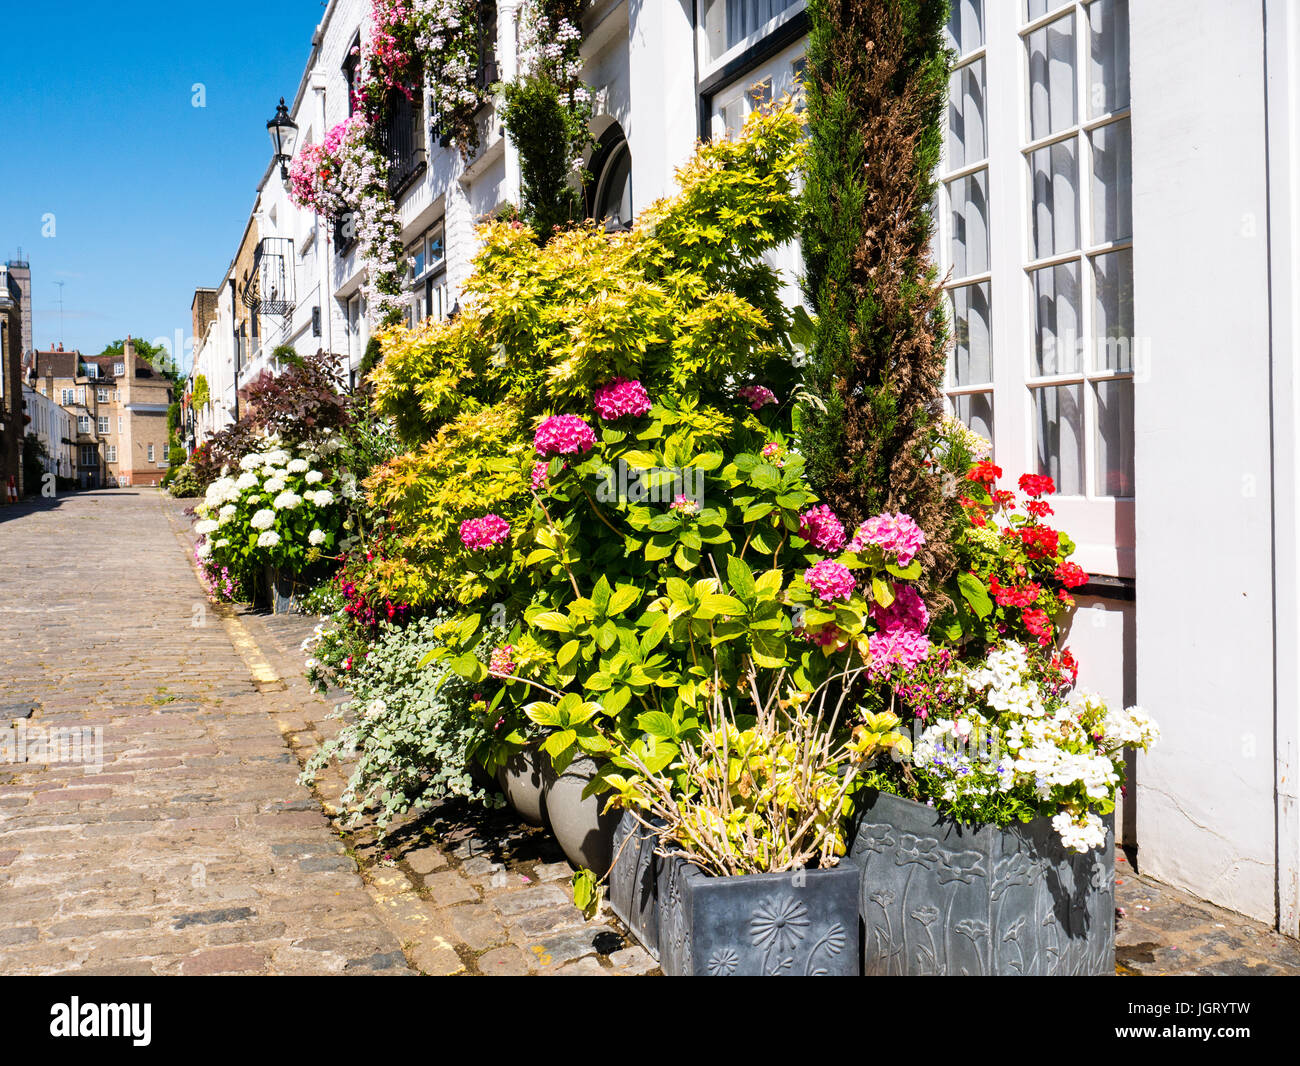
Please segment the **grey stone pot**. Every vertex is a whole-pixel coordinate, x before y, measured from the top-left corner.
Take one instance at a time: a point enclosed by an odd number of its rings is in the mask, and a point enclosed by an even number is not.
[[[569,861],[577,868],[588,868],[601,878],[609,871],[612,859],[614,833],[620,819],[619,812],[600,813],[606,799],[596,795],[583,800],[582,792],[598,773],[599,763],[587,756],[575,758],[561,775],[556,775],[549,759],[543,753],[545,782],[542,798],[542,814]]]
[[[268,566],[265,569],[268,603],[274,615],[292,613],[301,594],[299,583],[293,575],[283,573]]]
[[[652,955],[658,957],[657,863],[654,849],[658,838],[629,813],[624,813],[615,831],[612,843],[613,865],[609,880],[608,900],[614,912]]]
[[[847,861],[829,869],[724,877],[708,876],[678,856],[661,857],[658,870],[658,931],[660,963],[665,975],[728,976],[853,976],[859,972],[857,905],[859,870]]]
[[[512,757],[497,773],[497,782],[511,807],[528,823],[539,826],[546,825],[542,799],[545,783],[543,765],[549,765],[549,758],[534,745],[524,749]]]
[[[863,972],[867,975],[1095,975],[1114,974],[1114,818],[1108,816],[1106,845],[1083,856],[1070,853],[1061,845],[1047,818],[1001,830],[991,825],[974,829],[941,818],[933,808],[890,794],[866,792],[849,856],[861,869],[859,908],[864,927]]]

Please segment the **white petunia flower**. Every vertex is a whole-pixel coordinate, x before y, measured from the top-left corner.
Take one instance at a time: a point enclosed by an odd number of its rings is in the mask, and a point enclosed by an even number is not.
[[[268,530],[275,522],[275,516],[274,511],[267,509],[261,509],[252,516],[250,523],[253,528],[259,530]]]

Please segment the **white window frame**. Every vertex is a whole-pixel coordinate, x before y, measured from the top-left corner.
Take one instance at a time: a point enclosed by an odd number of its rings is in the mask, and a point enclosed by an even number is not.
[[[117,463],[117,449],[116,445],[110,444],[106,446],[106,461],[110,463]]]
[[[710,135],[716,139],[735,139],[747,118],[754,110],[759,100],[779,100],[788,94],[794,94],[798,88],[797,77],[806,53],[806,39],[801,39],[760,65],[714,93],[710,102]],[[762,86],[764,91],[756,92]]]
[[[97,430],[100,435],[107,435],[110,431],[110,421],[109,416],[105,415],[97,416]]]
[[[715,58],[710,59],[709,33],[706,24],[706,0],[701,0],[699,7],[699,21],[697,29],[697,47],[700,60],[700,79],[704,80],[755,45],[806,9],[806,0],[797,0],[789,7],[728,48]],[[721,4],[726,0],[716,0]]]
[[[114,377],[122,377],[125,373],[125,362],[114,363]]]
[[[105,403],[109,402],[109,392],[107,388],[96,388],[96,398],[98,403]]]
[[[1089,8],[1098,0],[1067,0],[1051,3],[1048,13],[1029,21],[1025,0],[984,0],[985,44],[960,56],[957,67],[985,59],[985,129],[988,159],[956,168],[948,167],[946,117],[944,154],[941,162],[935,239],[940,271],[948,290],[984,280],[990,281],[990,340],[992,372],[994,460],[1004,469],[1004,480],[1012,485],[1021,473],[1037,471],[1033,384],[1084,382],[1084,495],[1051,497],[1055,522],[1077,542],[1076,561],[1092,574],[1134,577],[1134,498],[1096,495],[1097,410],[1092,382],[1135,375],[1093,371],[1091,333],[1095,301],[1091,270],[1092,256],[1132,245],[1131,238],[1096,247],[1090,243],[1092,181],[1090,131],[1129,116],[1128,107],[1091,119],[1086,108],[1090,62]],[[1044,377],[1034,376],[1035,312],[1032,271],[1057,262],[1079,261],[1085,371]],[[1028,34],[1074,12],[1076,120],[1073,126],[1033,142],[1029,135]],[[1039,260],[1032,259],[1032,175],[1028,152],[1071,136],[1076,139],[1078,249]],[[987,167],[989,270],[959,279],[948,275],[952,262],[952,207],[949,183]],[[980,385],[953,387],[947,389],[949,403],[963,393],[984,391]],[[1134,350],[1134,363],[1141,372],[1141,350]]]
[[[77,417],[77,424],[78,434],[91,434],[92,421],[89,415],[79,415]]]
[[[72,405],[75,401],[75,390],[72,388],[61,388],[61,405]]]
[[[155,462],[155,445],[151,443],[147,447],[147,461],[151,464]]]

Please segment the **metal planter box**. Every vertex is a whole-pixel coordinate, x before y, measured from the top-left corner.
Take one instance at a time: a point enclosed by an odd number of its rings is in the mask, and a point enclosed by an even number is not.
[[[1114,975],[1114,818],[1107,818],[1107,844],[1083,856],[1066,851],[1046,818],[1003,830],[991,825],[975,829],[941,818],[933,808],[885,793],[867,793],[849,855],[861,869],[859,907],[864,929],[864,974],[869,975]]]
[[[847,861],[832,869],[726,877],[711,877],[679,857],[654,855],[655,837],[627,814],[614,835],[616,857],[610,881],[610,901],[616,913],[659,960],[665,974],[711,976],[782,975],[856,975],[859,966],[858,907],[859,870]]]

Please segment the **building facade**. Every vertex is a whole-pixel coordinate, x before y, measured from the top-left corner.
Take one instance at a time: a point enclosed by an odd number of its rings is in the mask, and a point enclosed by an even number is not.
[[[57,485],[58,481],[73,479],[75,470],[75,442],[73,438],[73,417],[62,406],[24,381],[23,386],[24,409],[29,420],[26,426],[27,433],[36,437],[44,447],[45,453],[42,462],[45,474],[54,476],[55,481],[47,484]],[[42,491],[45,485],[25,485],[25,491],[30,494]]]
[[[953,0],[948,42],[954,54],[933,249],[944,278],[953,337],[946,392],[949,409],[993,442],[995,460],[1009,473],[1050,473],[1061,491],[1052,501],[1092,580],[1079,597],[1068,640],[1083,664],[1080,683],[1118,702],[1142,704],[1163,726],[1160,746],[1135,761],[1118,823],[1122,840],[1137,845],[1144,872],[1300,936],[1300,570],[1300,312],[1300,10],[1283,0]],[[797,89],[809,26],[804,0],[593,0],[584,13],[586,79],[596,100],[590,215],[620,223],[674,188],[674,172],[701,139],[734,135],[752,109]],[[202,343],[208,380],[230,390],[267,365],[277,344],[333,352],[354,378],[370,333],[355,242],[291,203],[273,160],[262,177],[248,228]],[[482,147],[468,163],[432,136],[427,86],[390,168],[409,258],[409,321],[454,309],[475,251],[474,223],[519,197],[519,160],[489,107],[480,116]],[[366,0],[331,0],[313,36],[291,111],[306,144],[349,115],[349,59],[365,23]],[[495,79],[515,76],[518,3],[498,0],[491,13]],[[247,360],[234,342],[250,276],[290,294],[246,332]],[[792,247],[775,257],[796,300],[799,253]],[[235,415],[228,401],[206,426]],[[252,273],[242,266],[253,233]]]
[[[59,349],[36,352],[31,385],[38,392],[63,408],[71,418],[73,475],[81,488],[92,488],[159,484],[168,467],[167,411],[172,397],[172,383],[135,352],[131,338],[126,339],[123,355],[88,357]]]

